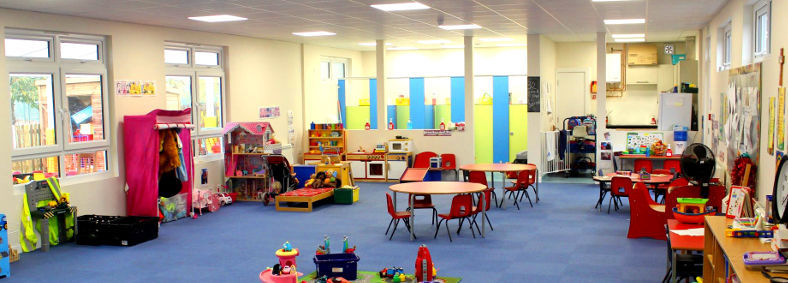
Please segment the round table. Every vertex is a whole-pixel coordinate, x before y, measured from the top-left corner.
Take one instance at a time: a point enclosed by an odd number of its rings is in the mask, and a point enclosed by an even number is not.
[[[486,186],[480,184],[464,182],[442,181],[437,182],[414,182],[391,185],[389,189],[394,192],[394,208],[396,211],[396,193],[405,193],[409,194],[409,208],[411,212],[411,217],[409,218],[410,230],[410,236],[411,242],[415,237],[414,231],[415,229],[413,220],[414,210],[412,206],[414,201],[413,199],[415,195],[450,194],[460,194],[479,193],[485,190]],[[485,228],[486,210],[482,208],[482,238],[485,234]],[[484,202],[485,198],[480,196],[480,203],[481,207],[486,207]]]
[[[537,165],[529,164],[496,163],[484,163],[480,164],[469,164],[461,166],[459,170],[468,171],[475,171],[490,172],[493,186],[493,191],[495,188],[494,173],[498,172],[502,173],[503,177],[502,184],[505,188],[506,174],[508,172],[518,172],[526,170],[536,170],[536,174],[537,178],[535,189],[536,202],[539,203],[538,189],[539,191],[538,170]],[[503,207],[504,203],[503,195],[499,207]],[[467,177],[467,173],[465,176]]]
[[[601,206],[604,198],[605,193],[604,184],[611,182],[613,177],[627,177],[631,179],[633,183],[643,183],[652,186],[655,190],[659,185],[666,184],[670,184],[673,180],[673,175],[659,174],[651,174],[650,178],[646,180],[640,179],[640,175],[638,174],[623,175],[616,173],[609,173],[604,176],[593,176],[592,179],[600,183],[600,195],[595,207],[596,208]]]

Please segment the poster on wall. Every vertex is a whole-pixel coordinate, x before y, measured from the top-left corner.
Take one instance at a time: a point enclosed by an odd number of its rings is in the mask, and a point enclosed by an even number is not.
[[[768,144],[767,151],[771,156],[774,152],[774,137],[775,115],[775,98],[770,96],[769,101],[769,112],[768,131],[767,129],[768,135]]]
[[[527,94],[528,112],[541,112],[540,105],[540,89],[541,85],[540,81],[540,77],[536,76],[528,76],[527,81]]]
[[[761,64],[759,63],[729,70],[729,87],[723,98],[724,105],[721,120],[723,131],[723,139],[725,143],[725,149],[727,160],[720,160],[720,163],[725,164],[727,169],[734,169],[734,161],[739,155],[748,154],[757,165],[759,161],[760,148],[761,94]]]
[[[785,98],[786,94],[785,93],[786,91],[784,87],[780,87],[778,90],[777,111],[777,149],[781,150],[785,150],[785,104],[786,102]]]
[[[259,110],[259,117],[262,119],[269,119],[276,118],[280,116],[280,110],[279,106],[272,106],[268,107],[260,107]]]
[[[116,81],[115,86],[115,91],[116,95],[123,96],[131,95],[130,94],[130,82],[128,81]]]
[[[154,96],[156,93],[156,85],[155,81],[147,81],[125,80],[119,80],[115,82],[115,94],[119,96]]]
[[[140,84],[142,85],[142,89],[141,94],[144,96],[152,96],[156,94],[156,86],[154,81],[144,81]]]

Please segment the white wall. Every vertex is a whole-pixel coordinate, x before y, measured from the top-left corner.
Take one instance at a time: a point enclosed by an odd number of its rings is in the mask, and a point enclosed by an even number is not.
[[[546,105],[542,105],[542,130],[547,131],[552,130],[554,125],[552,121],[554,121],[557,115],[555,111],[557,102],[556,97],[556,67],[557,59],[559,56],[556,49],[556,43],[550,39],[544,36],[540,36],[539,44],[539,50],[540,62],[539,67],[540,73],[541,93],[549,102],[552,107],[552,113],[548,114],[546,111]]]
[[[772,25],[771,54],[763,58],[763,62],[761,74],[762,78],[760,158],[757,175],[757,196],[759,200],[765,201],[765,195],[771,194],[775,171],[775,156],[767,154],[768,136],[768,106],[770,97],[776,97],[778,84],[779,66],[778,62],[779,48],[788,45],[788,35],[779,32],[780,27],[788,26],[788,1],[772,1]],[[709,55],[712,62],[712,69],[703,68],[702,81],[709,81],[708,90],[702,93],[710,95],[711,104],[709,109],[719,118],[720,94],[726,91],[728,80],[728,71],[717,71],[718,45],[720,34],[717,30],[728,21],[732,21],[732,42],[731,67],[743,66],[743,62],[749,62],[749,48],[745,49],[745,41],[750,41],[745,37],[744,27],[750,25],[744,21],[752,11],[746,4],[749,1],[741,0],[730,0],[703,30],[703,34],[711,37],[711,43]],[[718,161],[718,176],[729,179],[723,163]],[[705,38],[702,38],[700,51],[705,53],[707,48]],[[704,128],[709,127],[710,123],[706,120],[703,124]],[[705,95],[699,100],[706,101],[710,98]],[[710,141],[709,137],[707,132],[703,140]],[[704,58],[706,54],[702,54],[699,58]],[[705,107],[700,109],[705,112]]]
[[[173,41],[225,46],[227,51],[226,84],[226,121],[258,121],[258,107],[266,105],[280,105],[283,117],[270,120],[280,139],[286,139],[286,114],[289,109],[298,114],[302,106],[301,86],[301,57],[299,44],[237,36],[149,26],[12,10],[0,9],[0,36],[6,27],[103,35],[108,36],[109,48],[108,79],[154,80],[163,94],[165,83],[165,67],[163,61],[163,49],[165,41]],[[111,94],[114,90],[110,82],[109,97],[111,134],[110,168],[113,176],[107,179],[86,181],[79,183],[64,181],[62,190],[72,194],[72,203],[79,208],[81,214],[125,215],[125,205],[122,130],[120,123],[124,115],[140,115],[157,108],[165,108],[165,96],[160,94],[153,97],[117,97]],[[0,190],[0,212],[8,215],[11,244],[17,244],[22,196],[22,190],[10,188],[11,177],[6,174],[6,187]],[[11,139],[0,139],[0,172],[10,172]],[[214,185],[223,182],[222,161],[210,163],[198,163],[195,172],[199,172],[202,166],[210,168],[209,179]],[[295,124],[298,141],[303,130],[303,121],[300,115],[295,116]],[[0,55],[0,76],[6,77],[5,57]],[[0,81],[0,93],[9,93],[7,80]],[[0,99],[0,109],[10,109],[9,100]],[[8,115],[0,115],[0,123],[10,124]],[[0,135],[9,136],[10,127],[0,128]],[[300,147],[296,147],[296,155],[301,153]],[[3,45],[0,40],[0,51]]]
[[[464,76],[464,57],[463,49],[430,49],[428,50],[387,51],[387,60],[386,69],[388,77],[418,77],[441,76]],[[522,75],[526,73],[526,51],[525,47],[494,47],[490,48],[474,48],[474,75]],[[524,62],[519,65],[515,62]]]
[[[349,59],[350,63],[348,71],[348,77],[353,77],[362,76],[365,64],[362,55],[362,51],[347,50],[311,45],[304,45],[304,51],[303,55],[304,69],[303,79],[304,81],[304,99],[305,103],[304,120],[308,124],[312,122],[321,123],[332,122],[337,122],[338,116],[337,102],[338,98],[336,81],[330,80],[322,81],[321,76],[320,63],[321,59],[326,57],[345,58]],[[372,65],[374,72],[374,58],[373,56]]]

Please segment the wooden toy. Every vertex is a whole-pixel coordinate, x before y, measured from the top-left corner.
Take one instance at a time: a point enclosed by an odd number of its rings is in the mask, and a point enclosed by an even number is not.
[[[684,213],[700,213],[705,212],[705,205],[708,201],[708,199],[696,198],[677,198],[677,203],[678,211]]]

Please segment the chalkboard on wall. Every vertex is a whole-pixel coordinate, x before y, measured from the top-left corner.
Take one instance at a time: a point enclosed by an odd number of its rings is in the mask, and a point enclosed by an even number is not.
[[[527,94],[528,112],[540,112],[540,77],[536,76],[529,76],[527,79]]]

